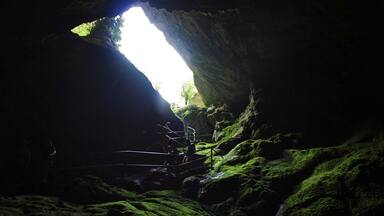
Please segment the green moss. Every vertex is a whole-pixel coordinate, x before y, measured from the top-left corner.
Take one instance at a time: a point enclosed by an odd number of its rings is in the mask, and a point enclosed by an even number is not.
[[[96,215],[100,216],[109,215],[126,215],[149,216],[157,216],[162,215],[166,216],[171,215],[184,215],[188,216],[197,215],[208,216],[213,214],[204,208],[200,203],[183,197],[174,191],[152,191],[136,197],[137,198],[133,200],[128,199],[124,200],[87,205],[82,205],[72,204],[53,197],[35,196],[19,196],[12,198],[0,198],[0,215],[45,215],[80,215],[84,216],[91,215]]]
[[[223,159],[215,164],[215,172],[223,172],[225,177],[226,176],[237,174],[253,172],[254,173],[260,170],[261,165],[265,164],[265,159],[259,156],[257,149],[257,145],[258,146],[265,141],[262,140],[248,140],[239,144],[227,154],[223,158]]]
[[[216,131],[216,133],[217,145],[216,149],[220,155],[223,155],[227,153],[232,149],[240,142],[241,142],[241,136],[243,129],[239,126],[238,122],[236,122],[228,126],[221,130]]]
[[[274,191],[270,190],[270,186],[268,182],[262,181],[256,181],[248,180],[248,182],[244,183],[238,197],[238,205],[243,206],[251,205],[253,203],[258,200],[263,200],[263,198],[266,194],[270,193],[274,193]]]
[[[245,174],[239,173],[229,175],[222,173],[218,173],[212,176],[204,182],[203,186],[200,191],[199,195],[199,199],[203,201],[204,203],[211,204],[223,202],[229,198],[234,197],[238,194],[240,188],[241,182],[242,184],[244,178],[248,178]]]
[[[275,143],[268,140],[264,140],[258,139],[260,140],[247,140],[240,143],[227,154],[224,157],[224,159],[221,164],[233,165],[246,162],[252,159],[252,158],[263,157],[267,159],[277,158],[282,156],[282,150],[280,146]]]
[[[175,198],[180,197],[180,194],[173,190],[163,190],[159,191],[150,191],[143,194],[145,197],[149,198],[166,197],[171,198],[171,197]]]
[[[16,208],[6,207],[0,206],[0,215],[5,216],[21,216],[25,215],[21,209]]]
[[[204,182],[200,199],[209,203],[224,203],[230,197],[236,199],[231,211],[238,211],[250,215],[262,212],[273,215],[285,198],[290,197],[285,201],[286,215],[339,215],[346,212],[352,212],[357,215],[367,215],[374,209],[384,209],[384,188],[381,183],[384,179],[376,180],[372,183],[364,184],[367,179],[372,178],[371,174],[378,170],[384,171],[384,157],[383,142],[369,143],[359,143],[330,147],[307,149],[297,149],[283,150],[287,146],[295,146],[295,142],[289,141],[297,136],[280,136],[265,140],[247,140],[238,144],[221,159],[215,161],[214,169],[211,173],[211,177]],[[293,191],[298,184],[298,191]],[[354,206],[349,209],[350,202]]]
[[[211,153],[211,148],[215,148],[217,145],[217,143],[212,143],[200,142],[196,144],[195,143],[196,150],[196,154],[209,157]]]
[[[28,215],[81,215],[82,211],[80,207],[70,203],[66,202],[54,197],[35,196],[29,195],[27,196],[18,196],[10,198],[0,198],[0,215],[20,215],[21,211],[23,216],[25,214]]]
[[[188,200],[190,201],[187,202],[182,200],[184,199],[180,198],[176,199],[158,198],[149,198],[142,202],[134,203],[133,204],[137,206],[144,208],[146,212],[151,212],[155,214],[153,215],[161,215],[165,216],[172,215],[210,215],[208,212],[203,209],[202,209],[200,204],[195,201]]]
[[[118,201],[114,202],[111,202],[99,204],[90,205],[83,207],[83,211],[89,213],[93,215],[106,215],[107,212],[113,212],[118,215],[136,215],[141,216],[150,215],[143,211],[138,209],[127,201]]]
[[[223,131],[223,138],[221,139],[228,139],[236,136],[241,134],[242,130],[242,129],[237,121],[235,123],[229,126],[224,128]]]
[[[88,204],[108,202],[122,200],[127,199],[134,200],[141,197],[140,195],[134,192],[128,191],[122,188],[116,187],[108,184],[103,181],[99,178],[94,176],[86,176],[74,179],[69,186],[65,193],[64,198],[70,201],[81,204]]]
[[[190,200],[183,197],[178,193],[174,191],[152,191],[144,194],[146,198],[137,202],[131,202],[137,208],[145,211],[146,212],[150,212],[156,215],[162,215],[166,216],[171,215],[207,215],[207,216],[212,214],[208,212],[203,208],[202,208],[201,204],[195,201]]]
[[[216,168],[219,170],[222,172],[223,172],[223,177],[231,176],[236,175],[244,174],[252,172],[252,173],[256,173],[260,171],[260,167],[264,162],[264,158],[258,157],[257,158],[253,158],[245,163],[241,163],[236,165],[229,166],[225,165],[221,165],[220,168]]]
[[[211,160],[210,155],[211,157],[211,149],[213,149],[212,153],[213,157],[213,163],[215,164],[219,163],[222,159],[222,156],[217,155],[217,150],[216,152],[215,147],[219,144],[215,143],[209,143],[201,142],[196,144],[195,143],[196,149],[196,154],[207,157],[205,158],[207,159],[203,162],[208,166],[210,166]]]
[[[316,171],[316,173],[309,178],[302,182],[301,186],[299,191],[290,197],[287,201],[287,206],[290,207],[304,203],[309,202],[309,203],[315,199],[320,196],[324,196],[335,197],[340,196],[339,192],[341,191],[341,178],[343,173],[338,170],[331,169],[331,170]],[[329,161],[324,164],[324,166],[328,166],[335,163],[335,161]],[[336,159],[337,162],[341,159]]]
[[[321,198],[312,203],[307,207],[303,208],[301,208],[289,215],[294,216],[331,216],[348,215],[345,204],[341,201],[337,199],[335,199],[328,197],[324,197],[326,198]]]
[[[228,152],[235,147],[238,142],[235,141],[241,141],[247,139],[255,138],[259,130],[256,124],[256,118],[257,112],[255,111],[257,102],[252,98],[251,101],[244,111],[240,115],[238,118],[233,121],[228,125],[229,122],[221,122],[221,123],[229,126],[225,127],[216,131],[217,132],[216,136],[218,141],[218,147],[224,154]]]
[[[352,210],[353,215],[383,215],[384,211],[384,189],[382,183],[375,183],[369,182],[365,183],[364,182],[354,188],[353,192],[355,199],[350,201],[353,207]]]
[[[183,107],[179,109],[175,110],[175,114],[181,118],[183,119],[185,118],[192,119],[194,118],[202,112],[204,113],[206,112],[206,108],[202,108],[195,105],[190,105]]]
[[[238,144],[222,158],[216,160],[214,169],[206,179],[198,182],[203,184],[197,196],[204,204],[219,206],[231,205],[227,209],[225,214],[233,214],[256,215],[261,212],[266,215],[275,215],[280,205],[284,202],[283,215],[343,215],[347,214],[356,215],[380,215],[384,208],[384,177],[376,174],[384,172],[384,142],[360,143],[331,147],[300,150],[296,149],[286,150],[283,158],[271,160],[271,152],[280,153],[284,150],[278,146],[281,142],[275,139],[263,140],[247,140]],[[72,204],[55,198],[36,196],[21,196],[14,199],[0,198],[0,214],[16,215],[23,211],[28,211],[35,215],[43,215],[49,213],[63,212],[67,215],[213,215],[199,203],[183,197],[177,192],[171,190],[163,191],[152,191],[142,194],[133,193],[109,185],[94,177],[87,177],[80,179],[76,179],[72,185],[78,188],[76,196],[82,196],[92,190],[93,197],[98,197],[96,202],[89,205]],[[203,152],[218,144],[199,143],[196,148]]]
[[[384,154],[383,143],[370,143],[368,144],[357,144],[345,146],[340,146],[332,148],[334,150],[344,150],[348,152],[345,155],[322,163],[318,165],[310,177],[304,180],[300,185],[299,190],[287,199],[286,203],[289,215],[313,215],[312,212],[317,212],[317,215],[327,215],[327,212],[342,212],[347,208],[346,203],[354,203],[349,211],[352,211],[354,215],[367,215],[364,212],[377,208],[383,208],[384,200],[384,188],[380,181],[369,175],[363,178],[359,177],[365,173],[374,171],[368,169],[376,166],[376,171],[384,168],[384,163],[378,161],[383,161],[382,157]],[[364,166],[368,170],[363,170]],[[341,204],[334,204],[343,202]]]
[[[328,148],[317,148],[305,150],[287,150],[285,153],[285,158],[280,159],[269,163],[263,168],[263,173],[265,174],[265,178],[271,180],[271,181],[279,179],[294,178],[302,176],[309,175],[312,170],[319,164],[322,162],[336,158],[341,156],[347,152],[346,148],[341,149],[334,147]]]
[[[67,192],[78,191],[72,195],[77,196],[87,199],[77,203],[71,203],[59,198],[40,196],[18,196],[10,198],[0,197],[0,215],[18,215],[20,213],[28,215],[80,215],[84,216],[91,215],[97,215],[101,216],[108,215],[136,215],[140,216],[177,215],[184,215],[188,216],[197,215],[208,216],[213,214],[204,208],[201,204],[193,200],[182,197],[178,192],[170,190],[158,191],[150,191],[143,194],[139,194],[127,191],[107,184],[97,177],[89,176],[82,178],[76,178],[71,185],[78,188]],[[90,190],[95,198],[91,199],[88,197]]]

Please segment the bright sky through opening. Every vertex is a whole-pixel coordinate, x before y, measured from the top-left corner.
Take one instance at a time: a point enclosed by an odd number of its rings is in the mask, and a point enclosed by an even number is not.
[[[177,52],[166,40],[163,33],[152,24],[150,22],[140,7],[134,7],[123,13],[124,23],[121,32],[120,51],[141,71],[148,77],[154,87],[160,87],[159,92],[169,103],[175,103],[181,106],[184,104],[183,100],[180,95],[181,93],[182,84],[186,81],[194,79],[193,78],[192,72]]]

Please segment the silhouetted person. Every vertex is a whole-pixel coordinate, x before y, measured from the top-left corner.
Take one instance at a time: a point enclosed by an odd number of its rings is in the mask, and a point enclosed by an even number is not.
[[[193,157],[196,151],[196,149],[195,145],[191,143],[187,138],[186,140],[187,149],[186,151],[183,159],[183,163],[188,162],[194,159],[193,158]]]
[[[194,142],[195,140],[194,129],[188,126],[189,124],[189,123],[186,118],[183,122],[184,126],[185,144],[185,145],[187,148],[183,159],[183,163],[190,161],[193,159],[193,156],[196,151],[195,145],[191,142]],[[190,132],[190,129],[194,130],[193,131],[193,133]]]

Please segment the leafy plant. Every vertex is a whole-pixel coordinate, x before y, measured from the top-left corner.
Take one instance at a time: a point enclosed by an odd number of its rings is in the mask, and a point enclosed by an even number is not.
[[[181,97],[183,97],[186,105],[190,104],[192,100],[198,93],[196,88],[192,80],[188,81],[186,81],[182,86]]]
[[[70,30],[74,33],[78,34],[79,36],[86,37],[96,38],[111,42],[114,46],[118,46],[119,43],[121,39],[121,28],[123,25],[124,20],[122,16],[116,16],[118,17],[111,18],[105,17],[98,20],[92,22],[84,23]]]

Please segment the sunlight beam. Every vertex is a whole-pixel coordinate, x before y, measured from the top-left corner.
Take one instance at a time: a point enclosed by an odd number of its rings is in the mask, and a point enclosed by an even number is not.
[[[141,71],[145,74],[152,83],[155,88],[159,88],[159,94],[170,103],[175,103],[180,106],[184,105],[183,100],[180,95],[183,83],[193,79],[192,72],[177,52],[166,40],[163,33],[152,24],[150,22],[140,7],[134,7],[123,13],[124,23],[121,31],[120,51]]]

